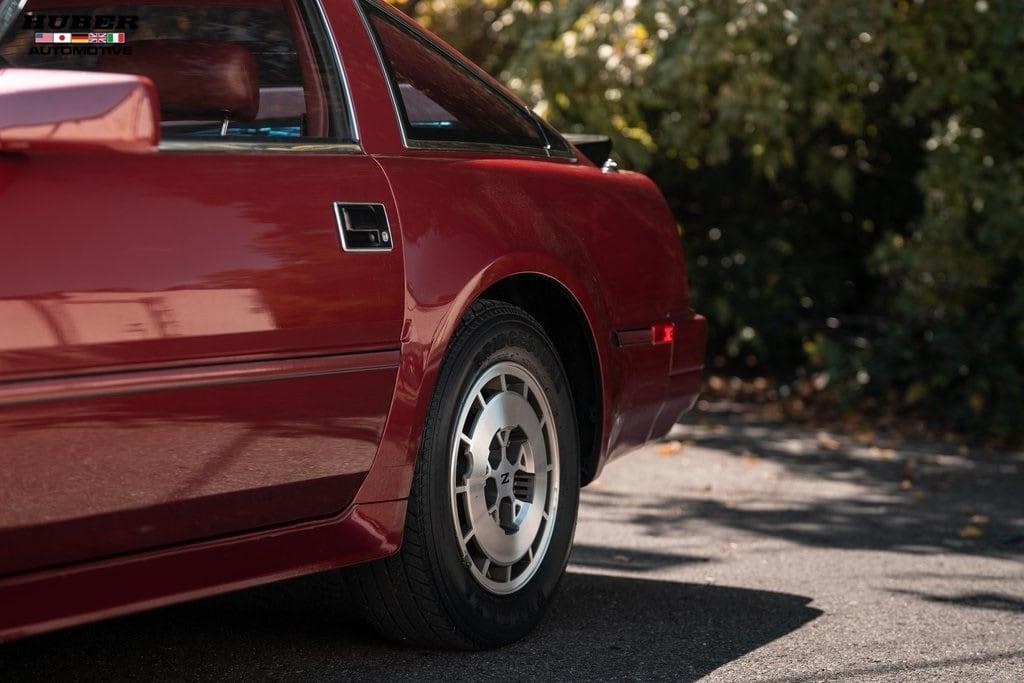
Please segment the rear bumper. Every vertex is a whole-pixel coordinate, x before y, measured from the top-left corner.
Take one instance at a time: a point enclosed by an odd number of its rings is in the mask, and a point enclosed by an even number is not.
[[[658,439],[668,433],[681,416],[692,408],[696,402],[702,387],[707,335],[707,323],[704,317],[691,312],[685,315],[672,318],[675,325],[675,339],[673,343],[672,358],[664,397],[661,408],[652,425],[649,440]]]
[[[622,391],[611,397],[610,406],[608,440],[595,474],[599,474],[605,463],[668,433],[681,415],[693,407],[702,387],[707,330],[706,319],[690,311],[668,318],[674,325],[674,338],[671,344],[655,344],[651,326],[619,331],[616,335],[615,365]]]

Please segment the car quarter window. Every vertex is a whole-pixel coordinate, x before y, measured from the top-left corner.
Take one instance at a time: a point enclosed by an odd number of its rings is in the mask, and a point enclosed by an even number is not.
[[[493,144],[543,149],[547,142],[537,123],[524,108],[500,93],[405,23],[370,3],[363,3],[364,9],[391,83],[406,139],[413,142],[428,143],[466,143]]]
[[[261,141],[314,140],[347,141],[351,138],[339,72],[317,9],[305,0],[227,0],[166,2],[143,0],[101,4],[63,0],[29,0],[18,20],[0,44],[0,65],[29,68],[82,70],[140,74],[149,77],[157,87],[161,108],[162,138],[183,141]]]

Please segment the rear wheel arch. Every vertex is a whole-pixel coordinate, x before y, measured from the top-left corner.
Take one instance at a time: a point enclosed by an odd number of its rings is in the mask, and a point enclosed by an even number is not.
[[[535,273],[522,273],[505,277],[490,285],[476,298],[510,303],[524,310],[538,321],[551,340],[568,376],[573,397],[579,433],[581,484],[585,485],[594,479],[599,461],[603,431],[604,402],[602,369],[593,329],[581,304],[571,291],[560,282],[548,276]]]
[[[554,344],[572,385],[580,442],[581,484],[586,485],[595,478],[605,438],[605,393],[608,369],[598,335],[607,316],[602,300],[588,291],[583,282],[573,282],[573,273],[555,259],[517,253],[507,255],[466,279],[470,284],[452,297],[442,318],[430,325],[413,328],[412,340],[403,341],[403,358],[381,447],[356,498],[356,503],[368,503],[408,496],[414,466],[418,458],[423,424],[440,367],[449,351],[450,344],[466,315],[477,301],[489,299],[518,306],[537,319]],[[580,356],[579,349],[586,349],[586,364],[571,360]],[[580,345],[574,348],[568,339]]]

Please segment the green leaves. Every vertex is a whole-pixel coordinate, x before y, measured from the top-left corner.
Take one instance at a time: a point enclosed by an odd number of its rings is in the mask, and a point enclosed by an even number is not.
[[[945,425],[1003,437],[1024,436],[1024,213],[1024,4],[1016,0],[937,2],[921,0],[487,0],[426,0],[401,4],[510,85],[559,128],[613,135],[619,160],[656,178],[685,227],[695,306],[711,315],[713,332],[710,347],[716,368],[782,379],[826,371],[851,402],[871,395],[887,409],[929,416]]]

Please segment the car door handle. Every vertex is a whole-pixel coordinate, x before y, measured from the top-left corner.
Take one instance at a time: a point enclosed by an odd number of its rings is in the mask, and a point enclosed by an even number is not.
[[[334,202],[334,208],[342,249],[346,252],[372,252],[391,251],[393,247],[392,235],[385,206],[379,203],[358,203]]]

